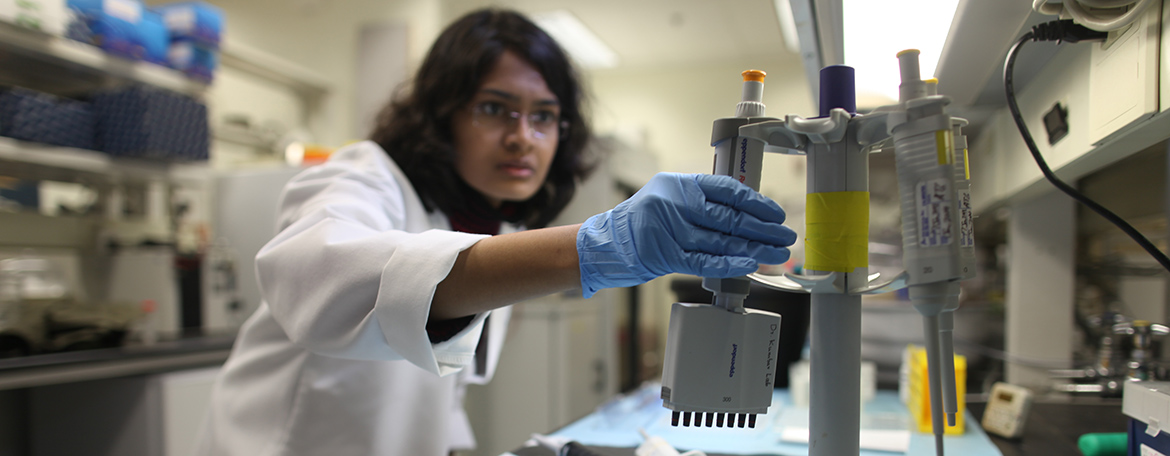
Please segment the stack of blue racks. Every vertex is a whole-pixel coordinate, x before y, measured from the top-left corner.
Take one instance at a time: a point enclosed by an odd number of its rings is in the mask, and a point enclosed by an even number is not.
[[[0,135],[22,140],[37,142],[52,145],[88,149],[96,149],[95,141],[96,119],[93,109],[88,103],[58,97],[24,89],[17,88],[0,92]]]
[[[101,150],[112,155],[178,161],[207,160],[209,150],[209,135],[208,118],[206,106],[190,98],[165,91],[142,86],[134,86],[99,93],[93,97],[92,106],[97,117],[96,142]]]
[[[142,158],[166,161],[199,161],[208,159],[210,146],[208,113],[205,105],[195,99],[161,89],[136,85],[99,92],[86,101],[72,100],[21,88],[0,91],[0,136],[52,145],[102,151],[113,156]]]

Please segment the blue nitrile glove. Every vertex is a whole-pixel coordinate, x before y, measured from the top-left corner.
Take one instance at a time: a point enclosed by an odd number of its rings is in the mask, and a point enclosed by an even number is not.
[[[782,264],[789,258],[788,247],[797,239],[794,231],[782,225],[786,215],[778,204],[730,177],[717,175],[661,173],[654,177],[637,193],[611,210],[591,217],[578,229],[577,240],[583,295],[587,298],[603,288],[634,286],[669,273],[685,273],[704,277],[727,278],[755,272],[760,264]]]

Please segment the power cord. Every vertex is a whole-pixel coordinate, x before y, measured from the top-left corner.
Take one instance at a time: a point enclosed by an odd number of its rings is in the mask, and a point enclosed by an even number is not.
[[[1027,41],[1051,41],[1075,43],[1081,41],[1098,41],[1106,39],[1107,33],[1095,31],[1074,23],[1072,20],[1060,20],[1037,25],[1029,32],[1023,35],[1011,48],[1006,59],[1003,76],[1008,106],[1014,120],[1031,154],[1047,180],[1060,190],[1086,206],[1115,225],[1128,235],[1153,257],[1162,267],[1170,271],[1170,259],[1130,224],[1106,208],[1092,200],[1058,178],[1043,158],[1022,117],[1014,94],[1013,71],[1017,53]]]

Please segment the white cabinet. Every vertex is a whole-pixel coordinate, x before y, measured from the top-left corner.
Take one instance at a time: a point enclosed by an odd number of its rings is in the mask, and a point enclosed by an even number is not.
[[[29,456],[70,455],[117,456],[187,456],[192,454],[198,431],[206,413],[212,385],[220,369],[216,367],[149,375],[82,382],[32,388],[29,395]]]
[[[604,401],[617,393],[614,333],[612,321],[613,295],[624,290],[603,290],[587,301],[578,295],[555,295],[515,306],[506,342],[494,377],[487,386],[470,386],[465,406],[478,443],[473,455],[492,456],[517,448],[533,433],[549,433],[592,412]]]

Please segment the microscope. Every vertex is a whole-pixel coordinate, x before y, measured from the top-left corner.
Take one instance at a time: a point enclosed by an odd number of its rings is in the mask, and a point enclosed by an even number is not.
[[[908,288],[910,300],[923,317],[929,368],[931,406],[937,454],[942,455],[943,415],[953,424],[957,410],[952,347],[953,311],[958,308],[959,282],[974,275],[974,248],[965,139],[960,130],[967,121],[949,116],[945,110],[951,99],[937,94],[937,81],[921,81],[917,49],[898,53],[901,82],[898,103],[863,115],[856,112],[853,68],[837,65],[821,69],[819,116],[812,119],[789,115],[782,119],[766,117],[762,97],[764,72],[744,71],[742,97],[734,117],[718,119],[713,124],[714,174],[729,175],[758,191],[763,152],[803,155],[807,158],[805,260],[801,274],[765,275],[758,273],[727,279],[703,278],[703,287],[713,293],[712,304],[675,303],[671,310],[661,396],[675,426],[752,426],[771,404],[780,315],[742,307],[752,280],[777,289],[811,294],[810,357],[810,456],[837,456],[859,453],[860,410],[861,296]],[[902,219],[904,272],[888,279],[868,272],[869,194],[868,190],[869,154],[892,151],[896,157]]]

